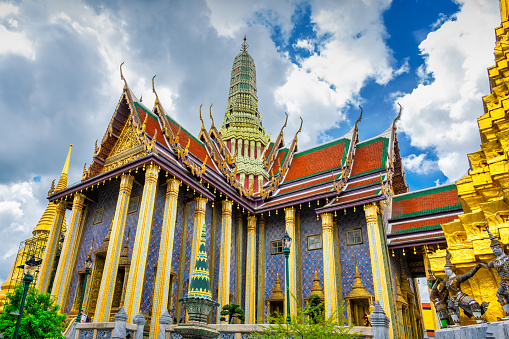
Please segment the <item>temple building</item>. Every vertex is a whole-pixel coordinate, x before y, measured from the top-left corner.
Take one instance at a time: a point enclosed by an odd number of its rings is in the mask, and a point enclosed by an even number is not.
[[[209,268],[210,294],[221,306],[234,302],[244,309],[247,324],[266,323],[269,315],[286,312],[285,271],[282,237],[287,231],[292,239],[289,263],[289,290],[296,298],[290,300],[290,317],[315,293],[324,300],[326,315],[338,315],[339,305],[345,305],[344,313],[351,325],[362,326],[376,299],[390,319],[390,338],[422,338],[424,330],[421,303],[415,278],[427,276],[431,272],[442,277],[447,247],[459,272],[470,269],[477,260],[492,258],[488,234],[480,226],[486,221],[505,246],[509,243],[509,177],[506,167],[509,148],[508,89],[505,80],[509,34],[508,5],[502,0],[502,26],[497,28],[496,65],[489,69],[491,93],[483,98],[485,113],[478,119],[482,144],[480,151],[469,155],[471,167],[468,175],[455,183],[408,193],[399,149],[396,123],[401,113],[387,121],[376,137],[359,141],[358,131],[362,126],[362,109],[353,128],[341,138],[307,149],[298,149],[298,135],[301,130],[285,131],[286,122],[273,140],[265,131],[258,101],[255,64],[245,39],[240,52],[234,59],[226,110],[222,124],[216,128],[211,111],[204,113],[201,107],[194,112],[201,122],[200,134],[194,136],[166,113],[158,98],[154,78],[152,82],[156,98],[152,108],[147,107],[132,92],[120,69],[123,86],[118,103],[102,138],[95,146],[90,166],[83,166],[82,181],[67,188],[67,175],[70,151],[57,187],[50,190],[48,207],[34,231],[34,237],[44,236],[36,250],[42,262],[36,281],[36,287],[55,296],[61,312],[77,315],[82,288],[85,287],[84,310],[94,322],[109,322],[123,306],[131,322],[140,311],[147,320],[147,336],[154,339],[158,331],[158,319],[166,309],[177,323],[186,322],[186,311],[179,299],[187,295],[204,227]],[[485,316],[490,322],[504,314],[495,299],[496,279],[488,270],[481,270],[465,289],[480,300],[492,302]],[[21,248],[10,276],[0,290],[0,308],[5,299],[5,293],[19,280],[16,265],[22,262],[30,239]],[[84,287],[84,263],[89,253],[94,261],[91,276]],[[209,317],[210,323],[220,323],[220,313],[216,309]],[[284,133],[291,133],[291,143],[285,144]]]

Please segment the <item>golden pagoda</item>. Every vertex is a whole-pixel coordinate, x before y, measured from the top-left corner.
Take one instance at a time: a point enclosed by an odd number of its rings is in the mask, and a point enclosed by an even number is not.
[[[502,24],[496,30],[495,65],[488,69],[491,93],[483,97],[484,114],[478,118],[481,147],[479,151],[467,155],[471,166],[467,175],[456,182],[459,200],[464,213],[459,215],[457,219],[441,225],[447,241],[447,249],[452,255],[451,261],[456,267],[457,275],[466,273],[479,261],[487,262],[493,258],[489,237],[483,225],[486,221],[492,234],[499,237],[506,250],[509,243],[509,169],[508,163],[509,147],[509,107],[508,66],[508,60],[506,55],[509,51],[509,28],[508,13],[509,5],[507,0],[500,0]],[[486,321],[493,322],[505,316],[495,294],[498,287],[498,276],[485,269],[480,269],[473,278],[462,284],[462,290],[476,300],[490,302],[489,308],[485,314]],[[446,251],[443,249],[429,255],[431,268],[437,276],[443,277]],[[461,325],[473,323],[462,314],[460,321]]]
[[[370,307],[373,306],[373,295],[368,292],[362,282],[359,271],[358,266],[357,259],[355,262],[355,270],[354,283],[350,292],[345,298],[348,315],[348,318],[352,320],[355,326],[364,326],[364,322],[363,318],[364,314],[370,314]],[[399,299],[399,284],[398,286],[398,301]]]
[[[0,313],[2,312],[9,290],[13,289],[16,284],[20,283],[23,276],[22,270],[17,267],[23,264],[33,253],[36,258],[40,259],[47,243],[47,238],[51,228],[56,211],[56,204],[52,202],[49,202],[44,212],[39,221],[32,231],[32,237],[25,240],[23,245],[19,250],[9,275],[4,283],[0,286]],[[72,147],[71,143],[68,153],[60,178],[56,187],[54,185],[54,179],[48,192],[48,196],[66,188],[67,186],[67,182],[70,158]],[[33,284],[37,283],[35,278]]]

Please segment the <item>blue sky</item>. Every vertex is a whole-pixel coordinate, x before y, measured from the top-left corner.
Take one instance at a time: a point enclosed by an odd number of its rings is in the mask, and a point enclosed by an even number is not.
[[[20,241],[28,238],[47,204],[46,195],[52,180],[59,177],[69,145],[73,143],[69,183],[80,180],[84,163],[90,163],[95,140],[101,139],[122,91],[118,67],[124,61],[124,74],[132,90],[150,109],[154,101],[151,86],[152,75],[157,74],[156,87],[166,111],[195,134],[199,132],[198,106],[213,103],[214,121],[221,121],[225,111],[231,65],[245,34],[256,64],[259,105],[266,131],[276,135],[284,122],[284,111],[291,116],[284,135],[289,140],[297,130],[302,116],[304,125],[298,141],[300,150],[343,136],[359,116],[359,103],[365,110],[359,129],[360,140],[365,140],[383,132],[397,115],[396,101],[403,105],[403,116],[398,125],[398,138],[408,185],[414,190],[458,180],[468,169],[467,153],[476,151],[480,144],[476,119],[483,113],[481,97],[489,92],[486,68],[493,64],[494,30],[500,23],[497,0],[411,0],[233,1],[196,0],[192,1],[76,0],[0,1],[0,117],[3,127],[0,145],[0,282],[6,278]]]

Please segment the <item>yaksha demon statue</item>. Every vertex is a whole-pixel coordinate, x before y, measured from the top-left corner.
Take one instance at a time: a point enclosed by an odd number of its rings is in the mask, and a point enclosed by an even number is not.
[[[455,275],[456,267],[450,262],[451,254],[447,252],[446,259],[446,264],[444,267],[444,271],[447,276],[441,284],[444,284],[449,293],[448,308],[452,319],[455,324],[459,326],[459,306],[463,309],[464,313],[469,317],[473,316],[478,324],[483,322],[482,316],[487,309],[488,303],[484,302],[480,305],[477,301],[461,291],[461,283],[471,278],[480,269],[482,265],[479,263],[467,273],[459,276]]]
[[[447,308],[448,292],[444,285],[440,284],[442,280],[439,278],[437,279],[433,273],[430,268],[428,276],[428,285],[430,289],[430,300],[433,302],[440,325],[441,328],[446,328],[447,326],[448,312]]]
[[[495,238],[489,229],[488,225],[485,222],[485,227],[489,235],[491,242],[490,246],[492,250],[496,257],[487,264],[483,263],[481,264],[487,268],[495,268],[501,277],[500,284],[496,293],[498,300],[502,306],[506,315],[509,316],[509,256],[506,255],[499,240]]]

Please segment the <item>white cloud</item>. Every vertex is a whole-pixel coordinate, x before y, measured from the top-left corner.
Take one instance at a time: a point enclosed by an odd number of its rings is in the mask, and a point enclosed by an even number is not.
[[[1,247],[0,258],[0,280],[4,281],[9,273],[11,269],[19,247],[20,242],[32,236],[31,232],[39,220],[47,204],[45,204],[44,193],[50,186],[48,178],[44,178],[39,182],[28,181],[9,184],[0,184],[0,231]]]
[[[426,63],[417,70],[422,83],[410,93],[395,100],[400,102],[404,110],[399,126],[401,131],[409,136],[413,146],[423,149],[430,148],[437,153],[439,167],[449,180],[456,180],[468,169],[468,160],[466,154],[477,150],[480,143],[476,118],[483,114],[482,96],[489,93],[489,85],[485,69],[493,64],[494,33],[493,23],[499,22],[499,11],[497,3],[489,0],[461,1],[461,11],[443,23],[441,27],[429,34],[419,47]]]
[[[0,19],[8,17],[7,21],[8,27],[0,22],[0,41],[2,42],[0,45],[0,55],[5,54],[13,54],[22,56],[29,59],[33,59],[35,55],[33,44],[23,31],[18,30],[19,22],[16,17],[19,12],[19,8],[13,4],[7,3],[0,3]]]
[[[315,46],[315,44],[308,39],[299,39],[295,45],[294,43],[294,48],[301,48],[306,50],[310,52],[311,54],[314,50]]]
[[[361,1],[350,2],[322,1],[312,3],[312,20],[315,24],[318,37],[330,36],[319,48],[319,53],[300,60],[300,66],[293,66],[287,76],[285,84],[276,90],[275,98],[289,113],[294,126],[298,126],[298,116],[302,116],[306,124],[299,139],[299,146],[308,147],[315,143],[321,132],[337,125],[346,118],[342,111],[348,104],[358,102],[360,90],[370,78],[379,84],[385,84],[392,79],[391,54],[384,40],[386,32],[382,20],[382,14],[391,1],[373,1],[368,4]],[[318,113],[321,119],[315,119]]]
[[[412,154],[406,157],[402,158],[403,165],[404,171],[414,172],[418,174],[428,174],[429,172],[437,169],[437,163],[431,160],[426,159],[426,154],[423,153],[418,155]]]
[[[0,3],[0,19],[10,15],[16,14],[19,12],[19,8],[11,3],[7,3],[3,2],[5,3]]]

